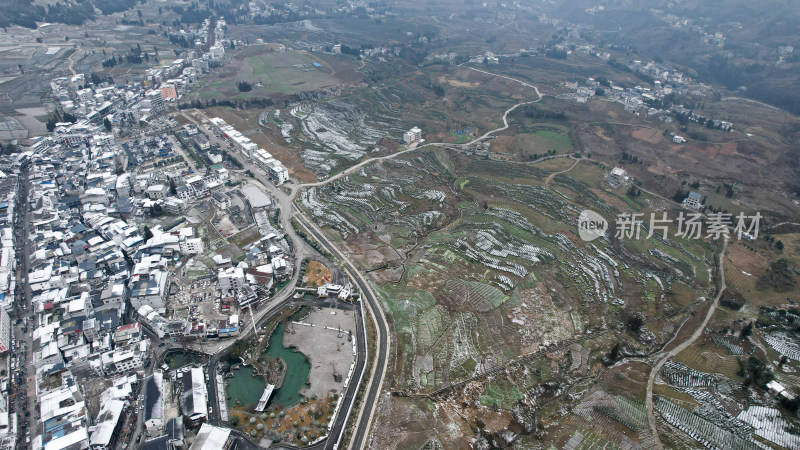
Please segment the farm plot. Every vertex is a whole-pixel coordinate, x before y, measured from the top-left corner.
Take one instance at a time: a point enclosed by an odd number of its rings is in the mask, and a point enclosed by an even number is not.
[[[755,428],[755,434],[779,446],[786,448],[800,448],[800,435],[797,430],[788,423],[777,409],[760,406],[750,406],[748,409],[740,413],[737,417],[742,422],[746,423]]]
[[[376,145],[387,133],[371,122],[361,105],[350,99],[337,99],[322,103],[306,104],[293,108],[289,113],[299,121],[304,144],[309,144],[314,146],[303,151],[303,160],[305,165],[321,178],[326,178],[334,168],[329,164],[323,164],[324,160],[336,159],[350,164],[364,156],[367,152],[376,150]]]
[[[708,448],[730,448],[755,450],[759,448],[751,439],[746,439],[738,436],[732,432],[724,429],[709,421],[662,397],[656,397],[654,402],[656,411],[658,411],[667,423],[687,434]]]
[[[626,264],[620,264],[611,249],[604,251],[597,247],[579,248],[562,233],[547,233],[532,224],[523,216],[514,210],[502,208],[490,208],[486,210],[475,209],[461,214],[465,218],[455,227],[455,231],[463,230],[466,235],[455,241],[454,248],[470,259],[498,273],[490,282],[505,291],[511,290],[538,265],[557,265],[564,281],[576,290],[572,293],[588,302],[615,303],[622,302],[618,297],[620,284],[618,266],[627,268]]]
[[[763,334],[764,340],[774,349],[783,356],[795,361],[800,361],[800,346],[790,337],[787,334],[779,332],[774,332],[772,333]]]
[[[356,174],[347,176],[323,188],[313,188],[303,192],[300,197],[301,202],[318,221],[338,231],[345,240],[370,228],[399,227],[423,233],[439,225],[448,217],[455,214],[454,199],[449,193],[451,188],[434,179],[433,174],[442,170],[437,160],[426,153],[411,160],[386,161],[364,168]]]
[[[692,368],[702,368],[706,373],[719,374],[732,379],[739,379],[737,373],[740,367],[735,355],[727,355],[728,351],[711,345],[701,345],[696,343],[680,353],[675,357],[674,361]],[[712,339],[711,343],[716,343]]]
[[[393,388],[413,395],[455,385],[448,397],[478,404],[482,408],[503,410],[527,403],[541,404],[574,387],[566,378],[592,375],[619,337],[619,325],[630,311],[644,312],[645,321],[633,346],[654,348],[672,335],[673,326],[665,316],[665,305],[673,303],[673,296],[698,298],[695,286],[662,268],[670,263],[687,262],[686,272],[705,261],[703,249],[678,248],[679,243],[667,240],[642,245],[641,250],[606,238],[587,243],[577,237],[577,216],[588,208],[613,217],[617,210],[598,195],[589,172],[578,177],[558,176],[553,181],[556,192],[543,185],[550,172],[532,167],[477,159],[442,149],[412,153],[372,164],[324,186],[301,191],[298,202],[352,251],[361,253],[389,245],[399,256],[382,261],[397,268],[397,277],[377,287],[397,334],[397,355],[393,362]],[[587,409],[597,423],[608,423],[625,433],[625,445],[643,441],[647,434],[642,405],[611,398]],[[376,260],[367,264],[374,281],[386,280],[374,274],[388,270]],[[626,374],[614,382],[627,387],[644,385]],[[580,351],[552,346],[577,337]],[[717,379],[707,374],[710,381],[686,383],[682,388],[708,387]],[[692,369],[667,366],[677,376]],[[470,382],[463,389],[459,383],[475,376]],[[724,417],[713,413],[710,408],[705,417]]]
[[[716,378],[712,375],[694,370],[683,364],[671,361],[667,361],[662,368],[661,374],[666,377],[671,385],[677,386],[690,387],[711,386],[716,383]]]
[[[579,405],[572,412],[583,417],[594,423],[601,422],[595,426],[607,427],[611,429],[618,429],[624,433],[634,433],[647,427],[646,413],[643,404],[638,404],[623,397],[610,395],[604,391],[598,389],[586,395]]]

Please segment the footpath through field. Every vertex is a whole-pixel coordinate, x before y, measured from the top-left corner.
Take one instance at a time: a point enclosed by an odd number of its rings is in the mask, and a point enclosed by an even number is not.
[[[695,342],[700,336],[715,312],[722,294],[726,288],[726,284],[724,270],[724,257],[728,243],[728,239],[726,236],[719,257],[718,267],[720,278],[720,283],[719,290],[711,305],[703,321],[689,338],[665,354],[655,365],[651,371],[648,378],[646,394],[646,407],[649,425],[657,448],[661,450],[664,448],[659,437],[653,409],[653,391],[655,379],[665,362],[675,356]],[[676,332],[673,340],[678,337],[679,332]],[[666,347],[672,340],[671,340],[664,346]]]

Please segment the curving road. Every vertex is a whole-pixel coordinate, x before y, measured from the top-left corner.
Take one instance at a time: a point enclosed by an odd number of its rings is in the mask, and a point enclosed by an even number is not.
[[[392,159],[401,155],[422,149],[429,146],[436,146],[441,147],[458,145],[451,143],[427,143],[423,145],[387,155],[369,158],[362,161],[325,180],[317,182],[307,183],[292,186],[289,198],[294,199],[299,189],[309,187],[322,186],[348,175],[365,166],[381,160]],[[483,70],[467,67],[470,69],[489,75],[506,79],[517,82],[527,87],[533,88],[538,97],[536,100],[518,103],[507,109],[502,116],[503,126],[497,128],[486,132],[486,133],[467,144],[470,145],[480,142],[490,137],[495,133],[506,130],[510,126],[507,119],[508,115],[520,106],[539,102],[543,97],[537,87],[525,82],[503,75],[494,74]]]
[[[385,159],[389,159],[430,146],[443,146],[454,145],[449,143],[429,143],[388,155],[367,159],[323,181],[291,186],[288,194],[267,180],[262,171],[235,152],[228,153],[253,173],[279,202],[282,214],[281,220],[282,228],[292,242],[296,260],[301,262],[306,244],[295,232],[291,224],[292,217],[306,228],[323,247],[342,262],[344,270],[357,286],[361,294],[362,302],[371,316],[376,332],[376,353],[353,432],[349,448],[365,448],[386,374],[391,337],[385,315],[375,292],[354,264],[327,237],[293,202],[300,189],[325,185],[350,174],[365,166]],[[343,398],[342,408],[338,413],[327,439],[312,447],[316,449],[334,449],[339,447],[364,377],[368,355],[366,332],[363,328],[363,319],[358,322],[359,333],[365,337],[357,340],[358,352],[354,374],[359,374],[358,382],[350,382]],[[520,106],[539,102],[542,96],[534,85],[503,75],[499,75],[469,67],[473,70],[520,83],[535,90],[538,99],[516,104],[507,109],[502,116],[503,126],[488,131],[469,144],[474,144],[489,138],[494,134],[509,128],[508,115]],[[271,318],[291,300],[288,289],[255,314],[258,326]],[[209,360],[209,372],[214,373],[217,362],[226,350],[221,347]],[[212,421],[219,421],[218,405],[215,397],[212,402]],[[211,140],[219,144],[221,148],[229,148],[228,144],[211,133],[207,133]],[[210,376],[209,394],[216,396],[216,379]],[[192,114],[183,114],[201,130],[205,130]],[[243,333],[242,338],[255,330],[251,330]]]
[[[726,284],[724,270],[724,257],[728,243],[728,239],[726,236],[719,257],[719,263],[720,284],[719,291],[707,313],[703,321],[690,337],[661,357],[651,371],[648,378],[646,393],[646,407],[649,426],[654,439],[655,444],[658,449],[663,450],[663,446],[660,440],[656,423],[653,405],[653,392],[655,379],[666,361],[675,356],[695,342],[700,336],[713,315],[718,305],[721,296],[726,288]],[[679,336],[677,332],[672,340]]]
[[[547,176],[545,180],[545,188],[550,189],[549,185],[550,183],[557,175],[565,173],[570,171],[583,159],[581,158],[576,158],[575,162],[568,168],[564,170],[556,172],[554,172]]]
[[[388,363],[388,354],[391,343],[388,324],[377,297],[369,284],[356,268],[313,222],[309,221],[302,213],[296,212],[295,216],[302,225],[330,252],[343,262],[343,268],[358,287],[361,294],[362,301],[368,308],[375,324],[377,341],[376,346],[377,352],[373,364],[369,383],[364,395],[362,407],[358,417],[350,448],[364,448],[382,387]],[[355,396],[349,398],[350,390],[356,392],[362,383],[350,383],[343,408],[337,417],[335,425],[328,440],[329,443],[340,440],[350,414],[345,414],[345,410],[351,413]],[[360,382],[363,377],[367,356],[367,349],[366,344],[363,351],[358,354],[364,356],[363,364],[358,370]]]
[[[388,354],[391,342],[388,324],[377,296],[354,264],[340,251],[338,247],[330,242],[325,234],[318,229],[314,223],[303,215],[299,208],[293,208],[291,214],[300,221],[329,252],[337,257],[352,280],[357,284],[375,325],[377,341],[376,345],[377,353],[373,363],[370,379],[363,398],[363,403],[359,413],[349,448],[366,448],[368,444],[367,440],[382,389],[388,363]],[[452,143],[430,143],[421,146],[408,149],[385,156],[369,158],[323,181],[296,185],[291,188],[289,198],[293,200],[301,188],[305,188],[325,185],[343,177],[365,166],[381,160],[392,159],[404,154],[430,146],[448,146]],[[497,75],[477,69],[469,68],[480,72],[518,82],[535,90],[538,98],[532,101],[518,103],[507,109],[502,116],[503,126],[489,131],[469,143],[474,144],[489,138],[494,134],[509,128],[508,115],[520,106],[539,102],[542,96],[535,86],[503,75]]]

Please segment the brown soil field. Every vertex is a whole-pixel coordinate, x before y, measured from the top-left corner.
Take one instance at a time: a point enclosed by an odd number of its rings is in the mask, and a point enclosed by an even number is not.
[[[310,261],[307,265],[304,280],[306,286],[313,287],[321,286],[330,282],[332,275],[331,270],[321,263],[317,261]]]
[[[726,255],[727,261],[735,267],[754,276],[760,276],[768,268],[768,259],[764,256],[750,250],[740,243],[735,245],[730,245]]]
[[[736,142],[729,142],[722,145],[719,150],[719,154],[726,155],[735,155],[737,152],[737,147],[738,147]]]
[[[492,142],[491,147],[491,151],[496,153],[509,154],[509,155],[513,153],[515,146],[515,136],[501,135],[503,136],[497,136]]]
[[[657,144],[662,141],[662,135],[661,131],[657,129],[653,129],[649,128],[639,127],[640,128],[635,128],[631,134],[634,138],[648,142],[652,144]]]
[[[446,83],[453,87],[472,88],[476,88],[481,84],[478,82],[469,82],[461,81],[445,77],[446,76],[439,76],[439,82],[443,84]]]
[[[647,172],[657,175],[672,175],[676,172],[672,168],[661,164],[656,165],[652,165],[647,168]]]

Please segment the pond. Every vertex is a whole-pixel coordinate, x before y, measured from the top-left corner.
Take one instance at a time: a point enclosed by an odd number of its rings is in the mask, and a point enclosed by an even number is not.
[[[204,358],[196,353],[180,351],[173,351],[164,355],[164,362],[168,365],[170,369],[176,369],[184,367],[184,366],[198,364],[204,362]]]
[[[266,386],[266,382],[262,376],[252,376],[254,370],[252,366],[244,366],[233,371],[233,378],[225,378],[226,388],[226,393],[228,400],[228,407],[240,406],[251,412],[254,410]],[[237,399],[239,403],[237,406]]]
[[[286,364],[287,368],[285,376],[281,387],[273,393],[268,405],[275,405],[283,408],[292,406],[299,402],[302,398],[300,391],[307,386],[310,369],[310,363],[304,354],[292,348],[287,348],[283,346],[283,335],[285,324],[281,322],[271,336],[264,356],[265,361],[279,356]]]
[[[279,356],[286,364],[287,370],[281,387],[274,392],[268,404],[284,408],[297,404],[304,397],[299,393],[307,385],[310,368],[310,363],[304,355],[293,348],[284,348],[283,341],[284,323],[280,323],[270,337],[264,356],[265,361]],[[253,369],[250,365],[233,370],[233,378],[226,378],[226,392],[229,407],[241,406],[250,412],[255,408],[266,386],[265,378],[260,376],[252,377]]]

